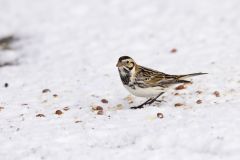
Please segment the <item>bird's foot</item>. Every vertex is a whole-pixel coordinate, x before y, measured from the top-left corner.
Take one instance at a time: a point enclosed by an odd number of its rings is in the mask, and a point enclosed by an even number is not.
[[[159,102],[160,103],[165,102],[167,101],[161,100],[155,100],[155,102]]]
[[[143,105],[139,105],[141,106],[130,107],[130,109],[140,109],[144,108]]]
[[[130,109],[140,109],[144,108],[145,105],[150,105],[155,102],[160,102],[160,103],[164,100],[157,100],[157,98],[161,96],[163,93],[164,92],[161,93],[157,96],[155,98],[151,98],[147,100],[147,101],[140,105],[135,107],[131,107]]]

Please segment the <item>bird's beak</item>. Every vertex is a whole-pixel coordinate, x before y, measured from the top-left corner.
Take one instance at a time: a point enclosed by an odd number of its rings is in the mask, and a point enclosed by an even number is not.
[[[120,67],[124,65],[120,62],[119,61],[116,65],[116,67]]]

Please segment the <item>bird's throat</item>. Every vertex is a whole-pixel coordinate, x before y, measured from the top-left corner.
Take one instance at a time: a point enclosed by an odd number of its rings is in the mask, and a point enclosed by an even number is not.
[[[123,69],[119,69],[119,71],[120,77],[124,85],[128,85],[130,82],[131,72],[124,68]]]

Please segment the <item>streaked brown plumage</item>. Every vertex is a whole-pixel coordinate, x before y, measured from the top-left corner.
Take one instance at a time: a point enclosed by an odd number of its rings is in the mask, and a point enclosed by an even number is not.
[[[136,96],[143,97],[150,97],[150,99],[141,105],[131,108],[142,108],[145,104],[150,104],[157,100],[157,98],[165,92],[173,85],[181,83],[190,83],[192,82],[184,79],[194,76],[202,75],[208,73],[198,73],[179,75],[171,75],[138,65],[131,57],[125,56],[123,56],[119,58],[117,65],[121,79],[125,88],[131,93]]]

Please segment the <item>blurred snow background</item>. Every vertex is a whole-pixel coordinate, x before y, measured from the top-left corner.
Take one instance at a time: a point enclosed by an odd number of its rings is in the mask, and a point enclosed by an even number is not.
[[[18,159],[124,159],[149,159],[153,160],[166,159],[189,159],[193,160],[210,159],[227,159],[238,160],[240,156],[240,64],[240,0],[234,0],[167,0],[70,0],[66,1],[52,0],[33,1],[29,0],[0,0],[0,39],[5,37],[12,36],[14,40],[10,41],[8,46],[0,45],[0,158],[9,160]],[[186,89],[178,91],[174,90],[163,96],[166,102],[138,110],[130,110],[129,107],[140,103],[146,99],[132,97],[133,103],[129,104],[125,97],[130,95],[122,86],[115,64],[121,55],[128,55],[134,58],[140,64],[172,74],[198,72],[208,72],[209,75],[194,78],[194,83]],[[96,105],[103,106],[103,115],[97,115],[91,108]],[[157,112],[165,115],[162,119],[157,117]],[[220,98],[214,95],[215,90],[220,93]],[[108,103],[103,104],[100,99],[107,99]],[[63,111],[60,115],[55,114],[56,110]],[[175,108],[176,103],[185,104]],[[171,52],[175,47],[178,52]],[[203,102],[197,105],[198,100]]]

